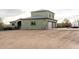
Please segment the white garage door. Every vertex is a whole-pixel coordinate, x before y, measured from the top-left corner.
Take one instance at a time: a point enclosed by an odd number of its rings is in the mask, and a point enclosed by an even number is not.
[[[57,27],[56,26],[56,23],[53,23],[53,28]]]
[[[48,29],[52,29],[52,22],[48,22]]]

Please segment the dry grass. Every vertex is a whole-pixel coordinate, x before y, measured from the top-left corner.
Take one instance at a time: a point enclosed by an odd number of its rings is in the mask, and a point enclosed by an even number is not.
[[[0,34],[0,48],[79,48],[79,31],[77,30],[71,30],[73,31],[69,30],[15,30],[11,31],[1,31]]]

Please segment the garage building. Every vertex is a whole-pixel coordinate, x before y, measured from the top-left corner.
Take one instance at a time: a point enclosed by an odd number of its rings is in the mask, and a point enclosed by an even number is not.
[[[27,18],[23,18],[22,20],[22,18],[15,21],[10,22],[13,27],[20,29],[50,29],[58,27],[57,26],[57,20],[54,19],[54,14],[56,14],[48,10],[39,10],[37,11],[32,11],[31,13],[31,17]]]

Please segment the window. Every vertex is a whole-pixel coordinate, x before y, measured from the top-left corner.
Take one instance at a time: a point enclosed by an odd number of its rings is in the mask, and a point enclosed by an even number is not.
[[[31,25],[36,25],[36,23],[37,22],[33,21],[32,20]]]
[[[51,17],[51,14],[49,14],[49,17]]]
[[[49,15],[49,18],[53,18],[53,14],[51,12]]]
[[[13,24],[12,22],[12,26],[15,26],[14,22]]]

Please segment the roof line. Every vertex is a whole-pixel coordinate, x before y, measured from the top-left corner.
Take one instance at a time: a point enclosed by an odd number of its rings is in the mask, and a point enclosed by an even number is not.
[[[36,11],[31,11],[34,12],[42,12],[46,11],[54,13],[55,12],[53,12],[49,10],[38,10]]]

